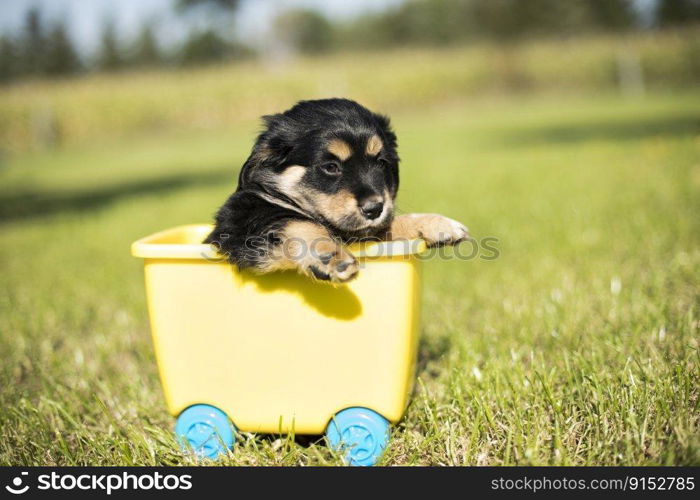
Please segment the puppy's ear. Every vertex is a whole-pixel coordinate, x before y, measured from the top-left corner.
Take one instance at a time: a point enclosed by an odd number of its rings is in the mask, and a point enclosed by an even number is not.
[[[252,151],[250,155],[244,164],[239,175],[239,188],[253,181],[264,181],[265,173],[283,165],[287,160],[297,137],[294,121],[282,114],[276,114],[262,117],[266,128],[257,138]]]
[[[387,146],[394,152],[395,152],[397,145],[397,138],[391,127],[390,120],[387,116],[375,113],[372,113],[374,119],[378,127],[381,132],[383,143]]]
[[[376,113],[372,113],[373,118],[378,129],[384,146],[384,153],[385,157],[390,163],[390,169],[394,182],[390,189],[393,197],[395,197],[399,186],[399,168],[400,158],[397,151],[397,139],[396,135],[393,131],[391,126],[389,117]]]

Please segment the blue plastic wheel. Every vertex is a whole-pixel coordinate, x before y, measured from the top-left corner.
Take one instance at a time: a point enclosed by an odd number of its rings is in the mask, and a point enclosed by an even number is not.
[[[232,448],[235,440],[233,426],[224,412],[213,406],[202,404],[198,404],[189,407],[179,415],[175,428],[176,435],[183,449],[194,452],[198,457],[214,459],[221,455],[226,454],[227,450]]]
[[[326,433],[327,438],[331,447],[343,453],[347,464],[354,466],[370,466],[375,465],[381,456],[388,441],[390,424],[384,417],[370,409],[359,407],[352,407],[341,411],[335,415],[329,424]]]

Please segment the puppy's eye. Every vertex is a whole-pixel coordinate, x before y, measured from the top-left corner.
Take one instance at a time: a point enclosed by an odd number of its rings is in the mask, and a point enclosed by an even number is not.
[[[388,167],[389,166],[389,162],[385,159],[384,158],[380,158],[378,161],[379,165],[384,168]]]
[[[335,176],[340,175],[341,171],[340,164],[333,162],[322,164],[321,169],[326,174]]]

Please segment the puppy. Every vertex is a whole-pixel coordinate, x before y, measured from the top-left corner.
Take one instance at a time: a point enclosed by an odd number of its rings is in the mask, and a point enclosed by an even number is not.
[[[283,113],[264,117],[265,129],[257,138],[251,154],[244,164],[239,176],[238,187],[216,214],[214,229],[204,242],[213,244],[232,263],[241,268],[253,268],[261,273],[292,268],[314,278],[338,283],[351,280],[358,272],[357,261],[344,245],[350,242],[378,238],[384,240],[423,238],[430,245],[454,244],[468,237],[467,228],[455,221],[436,214],[415,214],[394,216],[396,195],[399,184],[399,160],[396,137],[387,117],[372,112],[355,102],[347,99],[325,99],[312,101],[302,101]]]

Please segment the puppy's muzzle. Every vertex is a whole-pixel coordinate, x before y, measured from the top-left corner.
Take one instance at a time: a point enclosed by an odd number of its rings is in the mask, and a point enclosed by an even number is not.
[[[364,217],[370,220],[376,219],[382,214],[384,207],[384,202],[383,198],[379,197],[372,197],[365,200],[360,203],[360,211]]]

